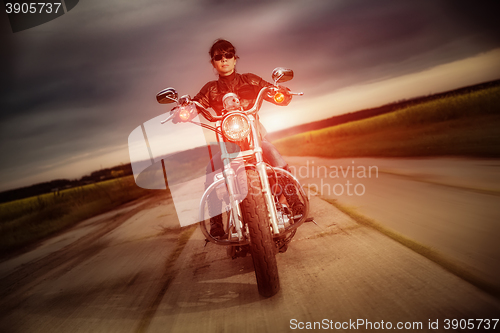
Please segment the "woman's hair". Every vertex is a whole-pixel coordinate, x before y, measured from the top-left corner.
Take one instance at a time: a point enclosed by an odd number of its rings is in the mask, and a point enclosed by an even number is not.
[[[235,54],[235,59],[236,59],[240,58],[236,55],[236,50],[234,46],[228,41],[223,39],[217,39],[213,44],[209,52],[211,61],[217,52],[217,54],[219,54],[231,52]]]

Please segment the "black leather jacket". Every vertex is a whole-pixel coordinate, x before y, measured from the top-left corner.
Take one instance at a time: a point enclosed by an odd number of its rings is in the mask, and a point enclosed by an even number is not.
[[[193,99],[201,104],[206,108],[210,107],[215,111],[218,116],[222,115],[223,106],[222,99],[225,94],[230,93],[234,93],[238,95],[240,100],[240,104],[244,110],[250,109],[254,104],[260,90],[264,87],[269,87],[273,85],[254,74],[249,73],[241,74],[234,72],[234,73],[226,77],[219,76],[219,79],[215,81],[211,81],[204,85],[198,94]],[[256,118],[259,124],[261,138],[264,138],[267,132],[264,126],[260,122],[257,114]],[[263,98],[270,102],[278,105],[285,106],[289,104],[290,98],[280,104],[275,103],[274,99],[267,96]]]
[[[222,113],[223,108],[222,99],[225,94],[230,93],[234,93],[238,95],[240,99],[240,104],[244,110],[250,109],[254,104],[259,91],[264,87],[272,86],[272,84],[264,80],[258,76],[250,73],[242,74],[234,72],[234,73],[226,77],[219,76],[219,79],[215,81],[211,81],[204,85],[198,94],[193,99],[201,104],[206,108],[211,107],[219,117]],[[266,100],[273,102],[271,99],[266,98]]]

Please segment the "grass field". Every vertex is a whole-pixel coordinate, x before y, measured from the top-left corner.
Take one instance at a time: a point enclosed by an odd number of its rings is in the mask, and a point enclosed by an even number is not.
[[[139,187],[135,184],[133,176],[115,179],[61,191],[56,194],[52,193],[0,204],[0,253],[4,253],[32,243],[69,226],[88,218],[110,210],[132,200],[152,193]]]
[[[459,156],[500,157],[500,90],[499,86],[476,91],[448,96],[441,99],[407,107],[403,109],[379,116],[296,135],[275,141],[274,144],[283,155],[337,157],[356,157],[363,156],[386,157],[431,156]]]

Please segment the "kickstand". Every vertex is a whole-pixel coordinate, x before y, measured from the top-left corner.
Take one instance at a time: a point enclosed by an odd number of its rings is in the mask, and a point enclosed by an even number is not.
[[[316,222],[313,217],[310,217],[306,219],[305,222],[311,222],[318,226],[319,228],[319,226]]]
[[[210,241],[206,239],[205,240],[204,249],[206,246]]]

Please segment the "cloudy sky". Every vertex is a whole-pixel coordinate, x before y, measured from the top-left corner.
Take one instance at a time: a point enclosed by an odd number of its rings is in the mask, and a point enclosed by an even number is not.
[[[262,111],[262,123],[271,131],[360,109],[500,78],[500,28],[495,1],[425,0],[416,1],[366,0],[308,1],[304,0],[258,1],[190,0],[180,1],[84,0],[68,13],[50,22],[28,30],[12,33],[5,12],[0,23],[0,119],[0,191],[58,178],[76,178],[97,169],[129,162],[127,139],[133,129],[168,110],[155,102],[155,94],[163,88],[175,87],[180,94],[194,95],[207,81],[216,79],[207,52],[215,38],[226,38],[234,43],[240,57],[237,66],[238,72],[252,72],[268,80],[273,67],[281,66],[294,69],[295,77],[288,85],[293,91],[303,91],[305,95],[294,99],[287,108],[268,106]]]

